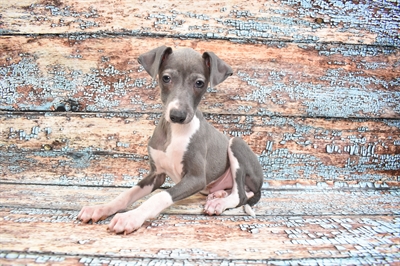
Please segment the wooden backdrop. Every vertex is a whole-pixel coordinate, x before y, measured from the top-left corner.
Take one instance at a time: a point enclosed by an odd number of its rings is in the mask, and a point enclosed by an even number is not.
[[[299,186],[306,185],[334,187],[353,186],[368,186],[383,187],[397,185],[400,177],[400,101],[399,6],[396,1],[370,2],[356,1],[312,2],[274,1],[223,1],[219,2],[195,1],[189,4],[179,1],[27,1],[2,1],[0,8],[1,19],[0,54],[0,130],[1,180],[9,182],[126,186],[136,183],[147,171],[146,144],[162,111],[158,87],[137,62],[138,55],[158,46],[191,47],[200,52],[213,51],[234,68],[234,75],[206,94],[200,107],[211,123],[228,135],[243,137],[258,155],[264,169],[265,187]]]
[[[66,236],[77,230],[89,239],[99,229],[71,228],[71,220],[82,205],[108,200],[110,190],[117,196],[121,189],[136,184],[148,171],[147,143],[162,111],[158,87],[137,62],[138,55],[158,46],[191,47],[199,52],[212,51],[234,68],[234,75],[206,94],[200,106],[210,123],[228,135],[243,137],[258,156],[264,170],[264,203],[258,211],[265,214],[262,226],[240,229],[251,232],[265,226],[274,226],[273,215],[292,214],[322,215],[329,213],[358,215],[369,214],[381,224],[393,224],[398,214],[398,190],[400,178],[400,3],[394,0],[372,1],[364,0],[306,1],[278,0],[256,1],[237,0],[227,1],[164,1],[24,0],[14,1],[0,0],[0,178],[2,203],[0,224],[3,228],[3,250],[67,253],[71,255],[64,262],[81,260],[73,255],[83,251],[78,244],[97,245],[92,254],[100,254],[106,243],[81,239],[69,244]],[[318,252],[321,243],[294,248],[295,252],[271,251],[275,246],[285,250],[289,236],[281,237],[287,230],[282,228],[267,235],[281,240],[269,243],[269,251],[256,255],[252,250],[240,251],[234,258],[294,258],[338,256],[352,256],[335,246],[324,254]],[[219,226],[232,227],[230,223],[203,217],[200,223],[215,223],[210,239],[220,232]],[[175,225],[192,216],[179,216],[165,222],[172,230],[171,237],[177,234]],[[67,223],[59,227],[48,226],[43,219],[55,216]],[[384,195],[373,192],[354,192],[363,188],[395,191]],[[40,221],[24,228],[14,220]],[[378,252],[395,253],[396,246],[387,245]],[[36,238],[36,245],[13,237],[22,233],[24,239]],[[144,249],[123,252],[150,257]],[[196,240],[189,227],[183,230],[188,240]],[[148,249],[155,257],[163,258],[156,246]],[[205,258],[208,254],[189,253],[189,257]],[[59,240],[49,237],[57,232],[66,237]],[[118,237],[103,234],[105,241],[114,241]],[[12,254],[0,253],[0,258],[17,258]],[[288,225],[294,223],[290,218],[279,216]],[[308,220],[303,225],[312,230],[314,223]],[[373,236],[376,241],[383,236],[378,231]],[[184,210],[189,215],[196,203]],[[358,227],[364,220],[360,218],[353,223]],[[253,245],[265,245],[261,238]],[[316,223],[324,223],[323,218],[315,218]],[[226,245],[230,251],[238,247]],[[173,208],[168,213],[180,213]],[[306,193],[311,188],[318,192]],[[153,234],[156,241],[159,230]],[[343,189],[353,191],[342,194]],[[338,219],[331,223],[342,224]],[[48,235],[39,232],[50,230]]]

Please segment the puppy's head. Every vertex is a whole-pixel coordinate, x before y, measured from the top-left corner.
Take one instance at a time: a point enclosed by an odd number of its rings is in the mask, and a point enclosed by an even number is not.
[[[206,52],[202,55],[190,48],[179,49],[173,52],[170,47],[162,46],[139,56],[138,61],[152,78],[155,79],[158,73],[158,83],[161,89],[161,99],[164,105],[165,115],[166,120],[172,123],[186,124],[190,122],[195,114],[198,105],[202,97],[206,91],[209,83],[211,87],[215,86],[224,81],[228,76],[232,75],[232,68],[211,52]]]

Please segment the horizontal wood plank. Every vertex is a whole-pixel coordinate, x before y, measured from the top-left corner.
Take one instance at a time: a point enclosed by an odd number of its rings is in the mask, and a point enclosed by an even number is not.
[[[66,266],[71,265],[83,265],[83,260],[78,257],[62,255],[55,255],[50,253],[46,254],[44,253],[36,254],[24,252],[4,251],[0,251],[0,264],[4,266],[19,265],[33,265],[37,264],[44,265],[61,265]]]
[[[147,143],[158,120],[160,115],[146,114],[115,114],[99,113],[95,114],[75,113],[66,114],[48,113],[1,113],[0,118],[0,158],[1,180],[9,182],[25,182],[30,183],[131,186],[148,173]],[[400,166],[400,129],[398,120],[375,120],[300,118],[263,117],[259,116],[210,115],[206,118],[220,131],[230,136],[241,136],[258,156],[264,170],[265,186],[273,186],[276,181],[294,181],[293,185],[301,185],[301,180],[324,186],[347,186],[352,182],[361,186],[384,186],[398,182]]]
[[[52,253],[46,253],[42,252],[38,253],[33,253],[9,251],[0,253],[0,264],[4,266],[21,265],[57,265],[61,266],[74,265],[95,266],[100,265],[168,265],[181,266],[190,264],[191,265],[196,265],[209,266],[222,265],[228,263],[232,266],[238,265],[243,266],[243,265],[262,266],[266,264],[268,260],[256,260],[246,259],[242,260],[222,259],[182,259],[160,258],[128,258],[121,256],[97,255],[99,256],[71,255],[64,255],[66,254],[55,255]],[[343,262],[347,259],[325,259],[317,261],[323,261],[327,263]],[[369,262],[381,262],[385,261],[378,258],[370,259]],[[310,262],[315,262],[318,260],[309,259]],[[299,260],[293,260],[294,264]],[[353,261],[355,260],[349,259],[347,261]]]
[[[395,1],[347,1],[341,0],[334,3],[279,1],[220,1],[211,3],[203,0],[192,2],[189,5],[181,1],[146,1],[134,2],[128,1],[106,2],[100,2],[92,0],[78,1],[71,0],[61,1],[24,0],[16,2],[4,2],[0,6],[2,32],[6,34],[45,34],[76,33],[93,34],[110,33],[151,36],[165,36],[187,38],[231,39],[240,41],[269,40],[304,42],[325,42],[360,43],[386,45],[399,45],[398,37],[400,20],[398,16],[399,8]]]
[[[0,40],[0,46],[3,52],[0,56],[0,72],[3,77],[1,81],[0,110],[83,111],[96,112],[100,111],[153,113],[162,111],[158,87],[152,82],[150,77],[136,61],[139,55],[151,49],[164,44],[174,47],[191,47],[200,52],[213,51],[234,68],[234,75],[205,95],[200,107],[206,113],[281,116],[353,117],[400,118],[400,96],[398,91],[400,70],[398,59],[400,51],[396,48],[360,45],[352,46],[337,44],[295,44],[291,43],[249,44],[231,43],[224,41],[214,41],[124,37],[106,38],[90,38],[83,40],[72,40],[68,37],[60,37],[2,36]]]
[[[204,217],[183,215],[163,215],[152,221],[145,222],[144,226],[131,235],[125,236],[112,234],[106,231],[106,225],[101,224],[91,225],[82,225],[75,221],[69,212],[57,210],[53,211],[46,210],[1,208],[0,215],[1,233],[0,241],[2,249],[17,252],[27,251],[37,253],[50,251],[54,254],[78,254],[82,256],[105,256],[132,258],[193,259],[251,259],[255,260],[294,259],[344,258],[367,261],[371,257],[387,263],[399,261],[398,251],[399,239],[398,218],[384,216],[355,216],[349,217],[333,216],[329,217],[309,216],[296,217],[288,216],[260,217],[253,219],[235,216]],[[19,232],[17,238],[13,232]]]
[[[277,259],[265,259],[261,260],[245,259],[197,259],[145,258],[131,258],[101,255],[102,256],[56,255],[42,252],[38,253],[33,253],[11,251],[0,253],[0,263],[5,266],[18,265],[33,265],[37,264],[44,265],[58,265],[62,266],[73,265],[83,265],[87,266],[106,265],[177,265],[181,266],[186,265],[193,265],[212,266],[219,265],[242,266],[246,265],[259,266],[263,266],[267,264],[276,265],[298,265],[302,264],[307,265],[345,265],[370,264],[374,265],[383,264],[396,265],[398,259],[394,256],[380,257],[379,255],[372,257],[359,257],[355,256],[343,258],[317,258],[295,259],[287,259],[283,260]]]
[[[363,215],[396,215],[400,214],[399,206],[400,202],[399,191],[395,190],[384,191],[366,190],[312,190],[308,191],[300,190],[263,190],[261,199],[254,208],[257,216],[292,215]],[[12,184],[2,184],[0,191],[0,206],[17,209],[32,208],[59,210],[71,210],[71,215],[77,217],[77,212],[84,206],[102,204],[109,202],[127,189],[125,188],[66,186],[28,185]],[[198,215],[203,216],[203,207],[206,201],[206,195],[196,194],[175,204],[162,212],[166,214]],[[223,215],[233,215],[246,216],[242,207],[224,211]],[[132,205],[129,209],[135,208],[151,196],[148,196]],[[153,194],[160,192],[156,190]]]

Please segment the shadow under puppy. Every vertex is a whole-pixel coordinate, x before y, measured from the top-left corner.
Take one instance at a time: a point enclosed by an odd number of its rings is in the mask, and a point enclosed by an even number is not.
[[[170,47],[162,46],[140,55],[138,61],[154,80],[158,74],[158,83],[161,89],[161,98],[164,108],[162,116],[154,131],[148,145],[148,150],[150,161],[150,173],[136,185],[124,192],[107,204],[83,207],[77,218],[85,223],[91,221],[96,222],[125,209],[136,201],[160,187],[164,182],[167,175],[173,180],[176,185],[154,195],[134,210],[116,214],[111,221],[108,227],[110,231],[117,233],[131,233],[141,227],[145,220],[156,217],[161,211],[170,206],[175,202],[199,192],[209,194],[203,211],[209,215],[219,215],[226,209],[246,205],[245,209],[248,214],[254,215],[251,207],[260,200],[263,177],[262,168],[256,156],[245,142],[240,138],[229,138],[217,130],[205,120],[201,112],[197,107],[208,86],[212,87],[222,82],[232,74],[232,68],[210,51],[201,54],[189,48],[180,49],[173,51]]]

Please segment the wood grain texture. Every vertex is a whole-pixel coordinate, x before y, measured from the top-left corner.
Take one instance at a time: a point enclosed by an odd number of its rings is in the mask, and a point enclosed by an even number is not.
[[[5,266],[17,264],[20,265],[33,265],[37,264],[42,265],[83,265],[87,266],[108,265],[183,265],[198,265],[211,266],[220,265],[243,266],[247,265],[258,266],[262,266],[267,264],[276,265],[298,265],[302,264],[309,265],[346,265],[381,264],[396,265],[398,260],[395,258],[383,257],[359,257],[355,256],[343,258],[317,258],[295,259],[284,259],[286,260],[274,259],[270,260],[266,259],[261,260],[243,259],[192,259],[150,258],[133,258],[109,256],[105,255],[99,256],[86,256],[56,255],[49,253],[4,252],[0,254],[0,263]]]
[[[0,254],[0,261],[1,265],[7,266],[16,264],[21,265],[60,265],[64,266],[69,265],[83,265],[87,266],[110,265],[177,265],[181,266],[186,265],[198,265],[211,266],[228,264],[233,266],[237,265],[244,266],[242,265],[262,266],[266,264],[268,260],[249,260],[251,259],[242,260],[222,259],[224,260],[212,259],[188,259],[154,258],[134,258],[118,257],[106,255],[96,256],[81,256],[77,255],[73,256],[69,255],[54,255],[51,253],[37,253],[15,252],[5,252]],[[319,262],[323,261],[327,263],[342,262],[347,260],[344,259],[327,259],[323,260],[318,260]],[[385,260],[376,259],[368,261],[374,261],[377,263]],[[317,260],[310,259],[309,262],[317,262]],[[297,262],[297,260],[293,260],[293,264]]]
[[[145,225],[133,234],[126,236],[110,234],[106,230],[107,219],[95,225],[81,225],[76,220],[80,205],[85,203],[98,204],[109,200],[121,192],[122,188],[108,188],[2,184],[0,188],[0,226],[0,242],[2,249],[0,253],[0,261],[12,264],[26,262],[68,265],[73,262],[88,265],[134,262],[140,262],[144,264],[159,263],[189,263],[211,265],[220,265],[229,261],[234,265],[276,263],[283,260],[296,264],[300,263],[341,264],[389,263],[395,265],[400,259],[398,255],[399,233],[398,206],[399,202],[398,191],[322,191],[265,191],[261,202],[256,206],[257,218],[250,218],[237,209],[229,211],[222,216],[210,216],[200,215],[205,196],[195,195],[172,206],[156,219],[145,222]]]
[[[299,189],[297,190],[263,190],[261,199],[254,208],[257,216],[302,215],[310,216],[337,215],[398,215],[400,211],[398,207],[400,203],[399,191],[395,190],[380,191],[372,190],[357,190],[353,189],[329,190],[317,189],[306,191]],[[1,198],[0,200],[1,206],[19,209],[30,208],[74,211],[75,215],[84,206],[88,205],[103,204],[109,202],[128,188],[102,187],[64,186],[32,185],[10,184],[2,184],[0,191]],[[203,217],[203,207],[206,201],[206,196],[197,194],[178,202],[162,212],[163,214],[188,215],[195,215]],[[223,216],[247,216],[242,207],[224,211]],[[150,196],[143,198],[127,209],[134,209]],[[161,189],[152,194],[159,193]]]
[[[396,1],[348,1],[340,0],[332,2],[294,1],[241,1],[237,0],[212,2],[206,1],[194,1],[189,4],[183,1],[105,1],[101,2],[92,0],[78,1],[71,0],[63,1],[43,1],[25,0],[16,2],[4,2],[0,7],[2,32],[6,34],[80,33],[89,34],[123,34],[149,36],[162,36],[184,38],[232,39],[238,41],[272,40],[302,42],[325,42],[360,43],[386,45],[399,45],[399,19],[398,15],[400,9]]]
[[[118,185],[129,186],[134,184],[148,172],[147,159],[147,143],[158,120],[160,115],[146,114],[115,114],[99,113],[95,114],[77,113],[33,113],[15,114],[1,113],[0,118],[0,144],[1,180],[11,182],[25,182],[54,184],[109,185]],[[215,127],[229,136],[241,136],[258,156],[264,170],[265,186],[272,186],[277,179],[282,181],[309,180],[313,185],[340,186],[358,185],[363,186],[380,186],[394,185],[398,182],[400,165],[399,124],[398,120],[375,120],[300,118],[284,118],[255,116],[211,115],[206,117]]]
[[[12,111],[16,110],[53,111],[59,110],[101,112],[105,111],[120,112],[158,113],[162,111],[158,88],[150,77],[136,61],[140,54],[164,44],[174,47],[191,47],[200,52],[213,51],[220,57],[233,67],[235,74],[217,87],[206,94],[200,106],[203,111],[208,113],[280,116],[323,117],[351,117],[400,118],[400,113],[399,74],[400,76],[399,49],[392,47],[366,46],[366,45],[272,43],[262,44],[241,44],[215,40],[211,41],[195,40],[138,38],[134,37],[89,38],[84,40],[76,40],[65,37],[2,36],[0,40],[0,46],[4,52],[0,57],[1,88],[0,109]]]
[[[0,214],[2,228],[0,242],[3,249],[17,252],[28,251],[34,253],[47,252],[50,248],[54,255],[69,253],[87,257],[108,255],[117,258],[153,258],[182,260],[186,259],[245,260],[251,258],[251,260],[311,259],[340,259],[352,259],[367,262],[370,258],[385,263],[395,263],[399,261],[397,247],[399,243],[398,230],[398,220],[392,217],[382,216],[357,216],[347,217],[337,216],[325,217],[311,216],[293,217],[289,216],[261,217],[250,219],[246,217],[225,216],[221,217],[203,217],[183,215],[162,215],[155,220],[146,222],[144,226],[131,235],[124,236],[107,233],[105,224],[82,225],[74,221],[74,213],[66,211],[57,211],[34,209],[24,209],[2,208]],[[16,231],[20,232],[17,239],[12,233]]]

